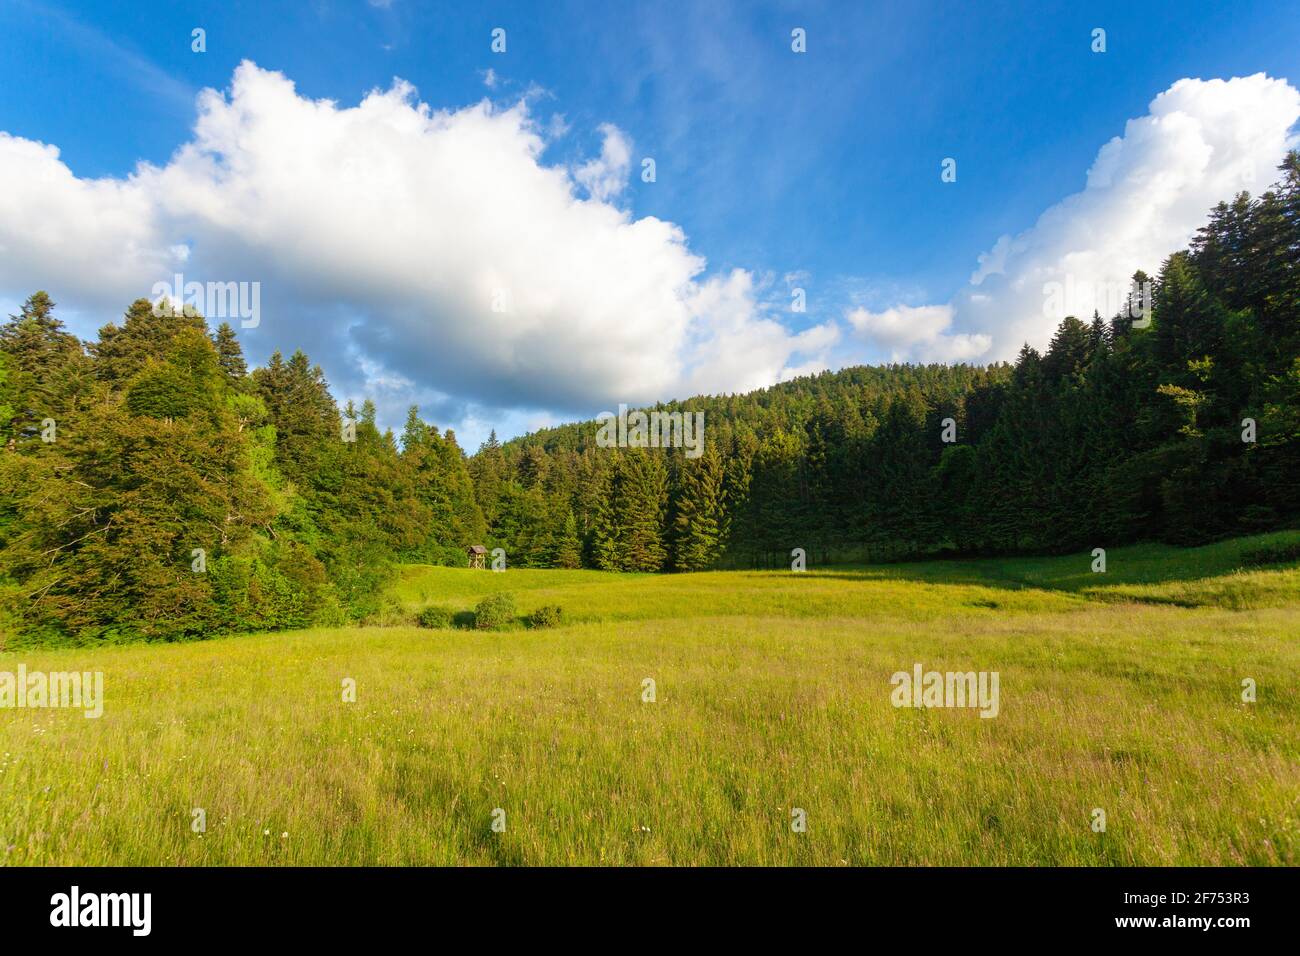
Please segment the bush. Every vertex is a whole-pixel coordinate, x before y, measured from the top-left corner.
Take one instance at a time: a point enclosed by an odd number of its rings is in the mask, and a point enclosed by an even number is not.
[[[531,613],[528,617],[528,626],[532,628],[543,628],[560,626],[563,622],[563,610],[561,606],[555,605],[543,605]]]
[[[419,613],[417,619],[419,626],[426,628],[451,628],[453,621],[453,613],[450,609],[436,605],[431,605],[422,609]]]
[[[1300,541],[1267,546],[1242,553],[1242,565],[1248,567],[1288,563],[1295,561],[1300,561]]]
[[[463,548],[455,547],[440,546],[429,549],[429,563],[445,567],[462,568],[466,566],[466,555]]]
[[[379,608],[363,617],[360,622],[363,626],[378,627],[403,627],[414,626],[418,624],[418,615],[404,606],[400,601],[390,596],[383,599]]]
[[[501,628],[509,624],[514,618],[516,611],[515,599],[508,591],[496,594],[490,595],[479,602],[475,609],[475,628],[480,629],[492,629]]]

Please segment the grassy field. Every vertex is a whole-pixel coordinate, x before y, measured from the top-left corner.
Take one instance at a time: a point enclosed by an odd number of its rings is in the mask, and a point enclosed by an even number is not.
[[[1300,565],[1240,571],[1242,550],[1300,536],[1289,533],[1184,551],[1151,545],[1110,551],[1105,575],[1090,572],[1091,556],[666,576],[515,570],[499,573],[410,566],[392,589],[389,625],[238,637],[197,644],[0,654],[0,669],[103,671],[106,703],[99,720],[66,710],[0,710],[0,860],[7,864],[1300,864]],[[893,708],[890,675],[919,663],[927,670],[999,672],[1000,714],[987,720],[972,709]],[[513,590],[523,613],[543,604],[562,604],[569,622],[556,630],[426,630],[401,623],[429,603],[464,612],[492,590]],[[1242,702],[1242,679],[1256,681],[1258,701]],[[343,679],[356,680],[356,703],[342,701]],[[807,832],[792,830],[792,808],[806,812]],[[193,809],[204,808],[207,832],[192,831]],[[1093,808],[1106,811],[1106,832],[1093,832]],[[643,702],[644,679],[655,681],[655,701]],[[505,832],[491,829],[496,809],[504,810]]]

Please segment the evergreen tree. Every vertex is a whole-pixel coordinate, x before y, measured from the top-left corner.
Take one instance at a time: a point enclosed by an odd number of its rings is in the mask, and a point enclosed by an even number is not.
[[[721,460],[714,449],[710,448],[696,462],[687,461],[682,470],[682,478],[676,520],[676,532],[674,544],[674,565],[679,571],[702,570],[713,566],[720,555],[727,533],[723,501],[724,470]]]
[[[214,342],[219,359],[219,363],[229,387],[234,390],[240,390],[244,388],[247,371],[247,366],[240,345],[233,328],[226,322],[222,322],[218,327],[214,338]]]
[[[1089,363],[1096,349],[1094,334],[1086,324],[1072,316],[1067,316],[1058,327],[1043,361],[1043,374],[1048,385],[1053,386],[1068,377],[1075,375]]]
[[[206,322],[192,308],[174,309],[165,301],[155,304],[142,298],[132,303],[125,313],[121,327],[111,322],[100,329],[98,341],[90,346],[97,378],[118,388],[140,371],[150,360],[162,361],[169,350],[173,337],[183,329],[206,332]]]
[[[663,522],[667,504],[667,475],[662,456],[642,449],[632,449],[620,462],[623,478],[620,487],[620,507],[619,563],[621,570],[649,572],[662,570],[667,556]]]
[[[581,567],[582,557],[582,546],[573,512],[569,511],[566,516],[562,533],[556,545],[552,561],[552,567],[566,569],[573,569]]]
[[[288,478],[296,481],[308,479],[321,466],[324,456],[341,438],[341,422],[337,407],[319,366],[312,367],[305,353],[297,350],[287,363],[276,350],[266,366],[254,371],[253,380],[257,395],[264,401],[270,425],[275,429],[277,462]]]
[[[37,292],[28,298],[16,315],[0,328],[0,354],[4,355],[8,369],[7,396],[10,412],[6,437],[14,443],[37,440],[46,419],[68,425],[67,418],[81,407],[90,390],[88,386],[89,367],[79,339],[64,330],[63,323],[53,315],[55,304],[45,292]]]

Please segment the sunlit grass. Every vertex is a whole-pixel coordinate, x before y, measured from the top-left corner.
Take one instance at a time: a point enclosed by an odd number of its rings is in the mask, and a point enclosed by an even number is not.
[[[430,602],[465,611],[491,590],[512,589],[522,611],[559,603],[575,623],[556,630],[491,632],[370,627],[229,638],[202,643],[0,655],[0,669],[103,670],[107,704],[100,720],[61,710],[0,710],[0,859],[9,864],[1289,864],[1300,862],[1300,589],[1295,566],[1239,573],[1239,542],[1188,552],[1148,547],[1110,551],[1106,576],[1090,573],[1091,556],[807,571],[624,577],[587,572],[407,568],[393,599],[412,612]],[[918,662],[928,670],[997,670],[1001,676],[1000,715],[982,720],[974,710],[895,710],[888,677]],[[791,832],[791,807],[807,811],[807,833]],[[357,681],[357,703],[341,701],[343,678]],[[206,810],[207,833],[191,831],[192,809]],[[1093,807],[1107,811],[1106,833],[1091,830]],[[1241,702],[1241,681],[1257,683],[1257,703]],[[506,811],[505,833],[490,829],[495,808]],[[655,680],[656,702],[642,701],[644,679]]]

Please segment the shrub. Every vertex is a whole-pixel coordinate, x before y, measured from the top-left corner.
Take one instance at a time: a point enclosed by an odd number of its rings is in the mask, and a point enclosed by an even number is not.
[[[451,628],[453,621],[453,613],[450,609],[436,605],[431,605],[422,609],[419,613],[417,619],[419,626],[426,628]]]
[[[404,627],[418,625],[418,615],[408,609],[398,600],[390,596],[383,599],[379,608],[362,618],[361,622],[364,626],[383,627]]]
[[[479,629],[494,629],[506,626],[513,620],[516,612],[516,607],[513,595],[508,592],[502,592],[497,594],[489,595],[479,602],[475,609],[475,627]]]
[[[1244,552],[1242,556],[1242,565],[1248,567],[1289,563],[1295,561],[1300,561],[1300,542],[1291,542],[1282,544],[1267,546]]]
[[[563,622],[563,610],[561,606],[555,605],[543,605],[531,613],[528,617],[528,626],[532,628],[543,628],[560,626]]]
[[[466,566],[466,556],[464,548],[441,546],[430,549],[429,558],[429,563],[446,567],[462,568]]]

